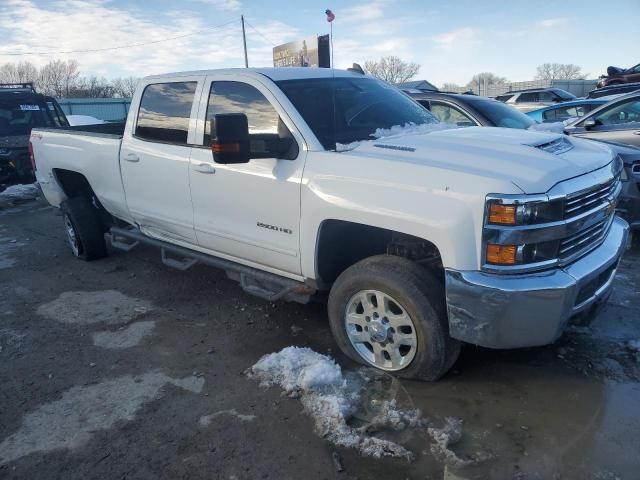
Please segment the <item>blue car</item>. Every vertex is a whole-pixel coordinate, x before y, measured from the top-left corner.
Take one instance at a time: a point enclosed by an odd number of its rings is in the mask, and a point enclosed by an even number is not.
[[[534,120],[541,123],[561,122],[570,118],[581,117],[598,107],[607,103],[611,99],[605,98],[598,98],[594,99],[580,99],[568,101],[548,106],[525,113]]]

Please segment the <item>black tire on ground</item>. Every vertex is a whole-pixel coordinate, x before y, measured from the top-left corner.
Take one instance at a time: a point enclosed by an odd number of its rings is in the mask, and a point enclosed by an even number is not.
[[[76,248],[72,246],[71,232],[67,232],[67,237],[73,253],[76,257],[86,261],[98,259],[107,256],[107,249],[104,234],[104,229],[100,219],[99,212],[93,205],[90,199],[86,197],[74,197],[62,202],[61,208],[65,229],[71,228],[75,236],[76,244]]]
[[[328,309],[331,330],[341,350],[354,361],[369,365],[353,346],[346,331],[345,320],[346,309],[350,299],[357,293],[364,290],[378,290],[398,301],[411,318],[415,326],[417,338],[417,346],[414,358],[408,365],[400,370],[389,372],[400,377],[433,381],[437,380],[451,368],[459,356],[461,343],[449,336],[444,287],[433,274],[416,263],[404,258],[388,255],[379,255],[362,260],[345,270],[337,279],[333,285],[329,296]]]

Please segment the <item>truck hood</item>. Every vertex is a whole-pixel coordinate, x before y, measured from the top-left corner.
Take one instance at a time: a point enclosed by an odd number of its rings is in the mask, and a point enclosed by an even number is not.
[[[434,131],[430,133],[412,133],[389,136],[370,141],[361,142],[350,154],[417,163],[439,168],[461,171],[491,178],[500,178],[510,181],[525,193],[544,193],[559,182],[593,171],[612,162],[613,154],[606,145],[560,134],[545,132],[534,132],[516,129],[481,127],[469,127]]]

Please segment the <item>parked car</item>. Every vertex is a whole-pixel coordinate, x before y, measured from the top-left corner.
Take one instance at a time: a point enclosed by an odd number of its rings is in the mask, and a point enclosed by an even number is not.
[[[640,147],[640,90],[620,97],[594,110],[588,114],[566,126],[564,130],[566,134],[590,139],[613,142]]]
[[[607,70],[607,76],[601,76],[597,84],[597,88],[628,83],[640,82],[640,63],[634,66],[629,68],[623,68],[610,66]]]
[[[536,89],[528,89],[508,92],[495,97],[496,100],[506,103],[524,112],[526,112],[555,104],[576,99],[576,96],[564,90],[557,88],[538,88]]]
[[[602,99],[580,99],[564,102],[550,106],[527,112],[526,115],[535,121],[541,123],[545,123],[562,122],[569,119],[581,117],[598,107],[607,103],[608,99],[604,98]]]
[[[592,90],[588,93],[586,98],[591,99],[606,97],[611,100],[611,96],[616,96],[640,90],[640,82],[635,83],[621,84],[613,85],[605,87]]]
[[[32,166],[29,157],[28,149],[30,132],[33,127],[57,127],[69,125],[63,112],[54,98],[38,94],[30,83],[20,83],[18,84],[0,84],[0,184],[23,183],[31,183],[34,179]]]
[[[185,270],[198,261],[222,268],[248,292],[267,299],[306,302],[318,291],[328,291],[328,320],[338,346],[355,361],[409,378],[436,380],[454,365],[462,341],[499,349],[549,344],[558,338],[572,316],[592,312],[607,299],[628,235],[628,224],[612,212],[620,190],[621,160],[602,144],[559,135],[500,128],[442,128],[432,114],[398,90],[377,79],[354,72],[327,69],[273,68],[200,71],[147,77],[139,83],[125,126],[99,125],[61,129],[35,128],[30,135],[37,176],[47,201],[60,209],[72,255],[90,261],[107,255],[104,233],[109,232],[114,246],[130,250],[139,242],[160,247],[165,264]]]
[[[426,108],[442,122],[462,126],[486,126],[525,129],[536,123],[523,113],[510,106],[496,100],[471,94],[463,94],[440,92],[422,92],[418,93],[406,91],[408,95]]]

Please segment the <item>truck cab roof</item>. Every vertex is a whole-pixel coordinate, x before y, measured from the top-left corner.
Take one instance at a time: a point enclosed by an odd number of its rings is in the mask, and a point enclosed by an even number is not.
[[[362,78],[362,74],[347,70],[323,68],[289,67],[291,68],[239,68],[217,69],[200,70],[153,75],[145,77],[143,81],[157,80],[176,77],[205,75],[220,74],[238,74],[254,76],[265,76],[274,81],[315,78],[349,77]]]

